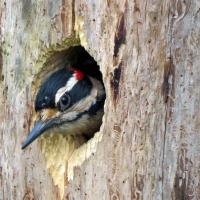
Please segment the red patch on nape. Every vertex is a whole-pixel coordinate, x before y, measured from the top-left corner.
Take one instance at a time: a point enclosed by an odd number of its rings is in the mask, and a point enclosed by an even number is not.
[[[85,77],[84,76],[83,72],[82,72],[78,70],[76,71],[75,72],[75,76],[77,80],[81,80]]]
[[[73,67],[70,67],[69,70],[70,71],[74,73],[76,79],[78,80],[82,80],[84,77],[84,73],[81,71]]]

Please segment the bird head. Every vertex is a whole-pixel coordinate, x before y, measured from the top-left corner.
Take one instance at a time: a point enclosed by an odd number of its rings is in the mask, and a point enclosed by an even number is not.
[[[44,133],[54,129],[57,129],[67,134],[86,134],[85,132],[89,132],[99,129],[99,121],[102,116],[102,112],[105,99],[105,92],[104,87],[102,81],[91,77],[85,74],[81,71],[75,68],[71,67],[65,67],[55,72],[51,75],[42,83],[38,92],[36,96],[35,105],[35,110],[38,116],[35,122],[35,124],[24,143],[22,145],[22,149],[26,148],[30,144],[41,135]]]

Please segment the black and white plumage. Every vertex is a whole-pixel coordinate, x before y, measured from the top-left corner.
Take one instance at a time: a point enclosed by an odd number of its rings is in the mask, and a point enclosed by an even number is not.
[[[50,132],[53,131],[66,134],[75,135],[84,135],[90,137],[97,131],[98,131],[102,122],[103,110],[105,98],[105,91],[102,80],[88,75],[78,69],[74,68],[65,67],[55,72],[47,78],[41,86],[37,94],[35,102],[35,109],[39,116],[32,130],[23,144],[22,149],[26,147],[42,134],[46,132]]]

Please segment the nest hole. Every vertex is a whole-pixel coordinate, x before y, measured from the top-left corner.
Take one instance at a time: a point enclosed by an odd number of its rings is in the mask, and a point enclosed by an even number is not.
[[[40,87],[41,87],[44,81],[48,79],[51,75],[60,69],[64,67],[71,67],[79,70],[85,74],[83,75],[89,76],[101,82],[104,88],[104,85],[101,71],[99,66],[95,60],[85,49],[85,48],[80,45],[76,46],[72,46],[68,48],[61,51],[55,51],[50,53],[50,56],[48,56],[40,71],[37,74],[34,80],[34,86],[33,90],[34,95],[33,95],[35,100]],[[90,140],[90,137],[86,138]],[[100,125],[99,128],[100,130]]]
[[[64,134],[59,134],[55,127],[51,133],[47,132],[40,138],[41,150],[45,157],[47,167],[51,174],[55,184],[60,190],[60,195],[63,196],[64,194],[64,189],[67,185],[66,180],[66,175],[68,180],[73,178],[73,170],[74,166],[81,165],[88,157],[88,155],[94,155],[94,148],[88,154],[88,148],[84,146],[86,146],[94,143],[91,139],[95,140],[96,147],[100,139],[97,133],[100,129],[102,122],[103,114],[101,118],[100,118],[98,130],[93,133],[91,137],[86,137],[81,135],[73,136],[68,135],[68,133]],[[43,82],[49,78],[53,74],[60,69],[70,66],[79,70],[87,76],[91,77],[97,80],[104,86],[102,76],[99,65],[97,63],[94,59],[83,47],[79,45],[80,46],[73,46],[61,51],[51,52],[46,61],[43,65],[40,71],[35,78],[33,85],[34,97],[36,98],[38,92]]]

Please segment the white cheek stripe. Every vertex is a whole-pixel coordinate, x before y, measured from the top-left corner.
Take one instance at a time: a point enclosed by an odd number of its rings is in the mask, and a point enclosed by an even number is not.
[[[71,90],[75,85],[78,81],[75,77],[76,76],[72,76],[68,81],[66,85],[58,90],[55,97],[55,103],[57,104],[62,95],[66,92]]]
[[[92,83],[92,89],[90,93],[91,94],[87,96],[78,102],[68,109],[67,108],[66,112],[75,112],[79,113],[83,112],[87,110],[91,107],[91,105],[95,103],[98,96],[101,96],[106,93],[105,92],[103,86],[100,81],[97,80],[93,78],[88,76],[90,80]]]

